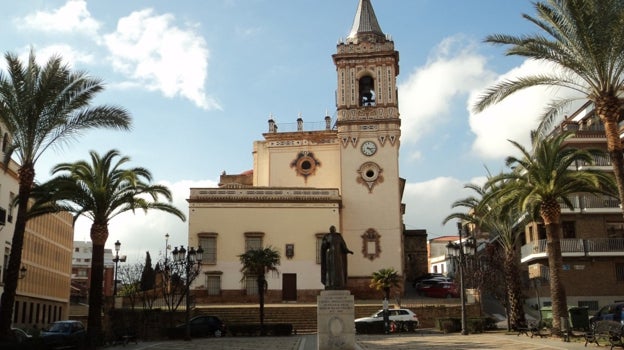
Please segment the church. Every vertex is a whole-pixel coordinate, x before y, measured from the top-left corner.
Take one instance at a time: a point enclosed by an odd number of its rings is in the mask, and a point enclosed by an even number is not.
[[[239,255],[250,249],[271,247],[280,253],[279,273],[268,273],[266,300],[270,302],[314,301],[324,286],[321,282],[321,241],[332,225],[341,233],[348,248],[355,253],[347,257],[347,287],[356,298],[379,298],[379,292],[369,287],[372,274],[383,268],[394,268],[405,280],[406,270],[403,217],[405,209],[402,199],[405,182],[399,175],[399,153],[401,132],[396,78],[399,73],[399,55],[391,38],[382,31],[370,0],[359,0],[352,28],[346,39],[340,41],[332,57],[336,68],[336,119],[326,115],[317,130],[307,130],[301,117],[296,122],[296,130],[282,131],[274,120],[270,119],[261,140],[253,141],[253,169],[237,175],[222,174],[218,188],[191,188],[189,199],[189,246],[200,247],[204,250],[200,274],[190,286],[194,295],[207,302],[244,302],[257,300],[256,276],[243,276]]]

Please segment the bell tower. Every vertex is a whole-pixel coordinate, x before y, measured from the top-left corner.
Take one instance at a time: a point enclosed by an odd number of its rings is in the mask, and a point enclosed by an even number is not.
[[[349,274],[351,286],[360,285],[365,275],[369,280],[372,273],[382,268],[394,268],[401,276],[404,270],[402,264],[403,249],[402,238],[403,233],[401,196],[404,182],[399,177],[400,122],[398,107],[396,79],[399,72],[399,55],[390,36],[383,33],[377,19],[370,0],[360,0],[351,30],[346,39],[339,42],[333,58],[337,73],[337,89],[336,93],[337,115],[336,125],[341,151],[341,187],[343,202],[341,213],[341,229],[348,246],[356,253],[349,257]]]

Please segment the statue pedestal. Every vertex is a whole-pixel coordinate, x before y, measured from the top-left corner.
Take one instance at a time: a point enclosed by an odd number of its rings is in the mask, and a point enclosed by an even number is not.
[[[339,349],[344,350],[348,349],[350,350],[355,349],[355,335],[354,312],[354,298],[348,290],[323,290],[317,298],[317,350],[334,350]]]

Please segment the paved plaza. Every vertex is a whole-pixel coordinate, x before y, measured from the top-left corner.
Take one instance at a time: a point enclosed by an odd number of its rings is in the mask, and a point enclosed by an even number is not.
[[[420,330],[417,334],[367,335],[356,335],[356,350],[396,349],[442,350],[457,349],[475,349],[486,350],[490,349],[513,350],[558,350],[567,349],[571,350],[604,349],[604,344],[599,348],[593,343],[584,348],[584,342],[574,338],[571,342],[565,342],[557,338],[530,338],[523,335],[519,336],[503,332],[493,332],[463,336],[457,333],[449,334],[441,334]],[[119,349],[138,350],[171,350],[175,349],[186,350],[212,349],[261,350],[265,349],[276,350],[316,350],[316,335],[296,335],[285,337],[241,337],[201,338],[185,341],[180,340],[169,341],[140,342],[136,344],[129,344],[125,347],[118,346]]]

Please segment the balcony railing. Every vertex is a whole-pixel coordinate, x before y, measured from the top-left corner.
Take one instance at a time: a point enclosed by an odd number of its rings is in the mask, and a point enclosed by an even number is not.
[[[614,197],[595,195],[577,195],[569,197],[574,207],[574,211],[585,212],[589,210],[596,211],[604,211],[606,208],[609,211],[616,210],[620,210],[620,206],[619,199]],[[566,212],[570,211],[563,201],[559,201],[562,211]]]
[[[560,242],[562,254],[563,257],[578,257],[617,256],[624,256],[624,238],[596,238],[594,239],[562,239]],[[533,260],[547,257],[546,240],[537,240],[529,243],[521,247],[521,262],[525,263]]]

